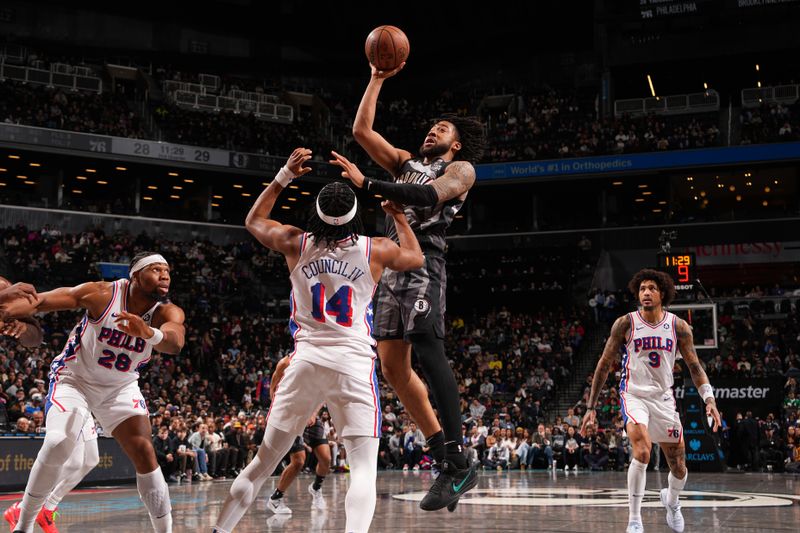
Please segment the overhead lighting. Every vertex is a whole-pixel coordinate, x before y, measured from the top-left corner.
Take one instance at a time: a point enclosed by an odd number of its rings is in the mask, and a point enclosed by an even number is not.
[[[760,66],[761,65],[757,64],[755,65],[755,69],[757,72],[760,71]]]
[[[194,180],[190,179],[186,179],[186,177],[183,181],[186,183],[194,183]]]
[[[76,176],[76,179],[81,180],[87,180],[87,177],[83,176]]]
[[[698,196],[694,196],[694,198],[693,196],[694,200],[699,200]]]
[[[244,187],[240,184],[234,184],[233,187],[236,188],[240,189]]]
[[[33,181],[28,180],[24,181],[25,184],[32,185],[36,183]]]
[[[614,181],[612,184],[612,185],[617,186],[621,185],[624,183],[621,181]]]
[[[750,174],[752,173],[748,172],[744,174],[745,177],[749,177],[752,175]]]
[[[668,202],[663,200],[658,202],[659,205],[666,205],[667,203]]]
[[[108,183],[107,181],[103,180],[99,180],[98,179],[97,184],[103,185],[107,185]]]
[[[294,189],[298,189],[300,188],[296,185],[290,185],[289,188]]]
[[[646,184],[642,184],[638,185],[638,188],[646,188],[649,186]]]
[[[662,209],[658,208],[655,208],[653,209],[652,210],[653,213],[658,213],[662,212]]]
[[[778,185],[777,184],[779,183],[778,180],[774,180],[774,184]]]
[[[4,182],[0,182],[0,186],[6,186],[8,185]]]
[[[168,175],[171,176],[176,177],[180,175],[176,172],[169,172]]]
[[[652,195],[652,191],[643,191],[642,194],[643,196],[647,196]]]
[[[742,196],[741,195],[737,195],[736,197],[736,201],[740,201],[742,200]]]
[[[177,190],[181,190],[184,188],[181,186],[174,185],[173,188],[173,189]]]
[[[23,175],[17,175],[16,177],[20,179],[27,179],[27,176]]]
[[[762,202],[762,206],[766,207],[767,205],[768,207],[769,202],[766,200],[765,200]]]
[[[747,186],[752,186],[752,182],[749,181],[747,182],[746,183]]]
[[[37,163],[35,163],[31,162],[30,164],[29,162],[29,166],[34,167],[41,167],[41,164]]]
[[[73,189],[72,192],[73,193],[78,194],[82,194],[82,191],[77,189]]]
[[[693,181],[693,177],[691,176],[690,176],[685,179],[688,181]]]
[[[701,191],[700,194],[701,197],[705,197],[706,196],[706,192],[705,191]]]
[[[242,196],[244,197],[248,197],[252,196],[251,193],[244,192],[243,194],[242,192]]]
[[[383,197],[382,195],[376,194],[373,196],[378,199],[382,199]]]
[[[653,82],[651,77],[649,73],[647,76],[648,83],[651,91],[651,95],[654,97],[656,96],[656,92],[655,91]]]
[[[643,202],[645,201],[644,198],[637,198],[636,197],[635,202]]]
[[[94,173],[97,171],[94,169],[87,168],[86,170],[85,168],[86,172],[90,173]]]
[[[453,218],[458,219],[462,219],[464,218],[463,215],[457,215]]]
[[[213,198],[216,199],[221,199],[224,197],[221,195],[213,195]]]
[[[290,197],[286,199],[289,201],[296,202],[297,200],[298,199],[294,197]]]
[[[270,185],[270,182],[262,182],[262,185],[265,186],[265,187]]]
[[[126,171],[127,169],[126,167],[118,166],[114,168],[119,171]]]
[[[178,195],[170,195],[170,198],[173,199],[180,199],[180,196]]]
[[[5,168],[0,168],[0,172],[7,172],[7,169]]]
[[[305,196],[311,195],[311,193],[307,191],[301,191],[300,194],[303,195],[307,195]]]
[[[150,201],[154,198],[151,197],[149,196],[143,196],[143,200]]]
[[[158,187],[154,185],[150,185],[146,187],[150,190],[157,190],[158,188]]]
[[[757,83],[757,87],[760,88],[761,88],[761,83],[759,80]]]
[[[703,86],[706,91],[708,89],[708,85],[707,82],[705,82],[704,81]]]
[[[221,205],[218,203],[212,203],[211,206],[214,207],[218,207]]]
[[[768,186],[764,188],[764,192],[766,193],[770,193],[771,192],[771,188]]]
[[[18,155],[8,155],[9,160],[10,159],[14,159],[16,160],[20,159],[20,156]]]
[[[737,188],[733,185],[732,185],[730,186],[729,187],[729,191],[734,192],[736,189]]]
[[[281,206],[282,209],[288,210],[291,208],[288,206],[283,205],[285,206]]]
[[[690,186],[690,190],[694,190],[694,186]]]

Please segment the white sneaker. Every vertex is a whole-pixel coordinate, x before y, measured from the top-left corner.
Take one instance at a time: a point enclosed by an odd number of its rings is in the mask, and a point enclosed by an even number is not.
[[[313,490],[313,483],[308,486],[308,491],[312,496],[312,509],[323,510],[327,509],[327,505],[325,500],[322,494],[321,489],[317,490]]]
[[[626,533],[643,533],[644,531],[643,526],[641,522],[629,522],[627,527],[626,529]]]
[[[660,490],[660,497],[662,505],[666,508],[666,520],[669,527],[675,532],[680,533],[684,531],[685,523],[682,515],[680,502],[674,506],[669,505],[667,502],[668,491],[667,487]]]
[[[414,465],[413,470],[414,471],[416,472],[420,470],[420,468],[418,464],[416,465]]]
[[[578,470],[578,466],[577,464],[572,467],[572,470],[575,472],[579,471]]]
[[[276,514],[291,514],[292,512],[290,508],[284,503],[283,498],[273,499],[270,497],[267,502],[267,508],[271,511]]]

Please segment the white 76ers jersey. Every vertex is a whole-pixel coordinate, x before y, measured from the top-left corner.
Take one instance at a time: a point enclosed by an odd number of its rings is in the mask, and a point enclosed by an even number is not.
[[[361,235],[354,244],[350,238],[342,240],[334,250],[315,244],[310,234],[304,233],[301,238],[301,252],[298,262],[289,277],[292,285],[290,331],[295,341],[295,351],[292,357],[322,365],[356,377],[369,377],[375,356],[374,350],[375,342],[372,336],[372,300],[376,285],[370,270],[371,238]]]
[[[117,329],[114,319],[120,311],[127,311],[127,301],[129,286],[129,280],[121,279],[112,283],[112,298],[101,315],[95,320],[90,319],[87,312],[73,329],[63,350],[51,363],[50,379],[55,379],[62,375],[71,375],[92,385],[103,387],[118,387],[138,380],[140,368],[150,360],[153,345],[146,344],[143,338],[133,337]],[[159,304],[157,303],[141,317],[149,325]]]
[[[630,332],[624,348],[620,386],[620,391],[643,397],[656,397],[670,391],[673,384],[673,369],[678,349],[675,327],[676,318],[674,314],[665,311],[662,320],[656,324],[647,323],[638,312],[628,314],[630,321]]]

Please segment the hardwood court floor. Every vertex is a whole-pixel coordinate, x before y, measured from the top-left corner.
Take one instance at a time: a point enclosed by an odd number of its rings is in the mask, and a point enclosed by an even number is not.
[[[521,531],[552,532],[623,532],[627,522],[626,473],[559,473],[555,476],[543,472],[482,473],[478,487],[467,495],[454,513],[421,511],[416,504],[432,481],[429,472],[380,472],[378,476],[378,500],[371,530],[378,533]],[[707,474],[691,473],[682,500],[687,532],[797,532],[800,521],[800,477],[782,474]],[[278,478],[272,478],[266,483],[260,496],[237,527],[236,532],[280,532],[285,533],[345,531],[344,499],[349,476],[335,473],[326,479],[323,489],[328,505],[327,512],[311,511],[307,486],[314,478],[304,474],[287,492],[285,500],[294,513],[288,517],[272,515],[266,508],[266,501]],[[63,501],[57,523],[61,532],[145,533],[153,530],[134,486],[73,492]],[[176,533],[210,531],[230,486],[230,480],[170,485]],[[648,472],[643,521],[647,532],[669,532],[658,498],[658,490],[666,484],[666,473]],[[2,507],[17,499],[17,495],[0,495]]]

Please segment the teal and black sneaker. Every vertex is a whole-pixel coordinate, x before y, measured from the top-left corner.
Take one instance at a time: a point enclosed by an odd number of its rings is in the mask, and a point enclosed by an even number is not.
[[[448,510],[455,510],[455,506],[462,495],[477,485],[477,473],[475,465],[464,469],[458,469],[446,459],[442,464],[441,473],[437,478],[420,504],[420,508],[427,511],[433,511],[448,507]]]

